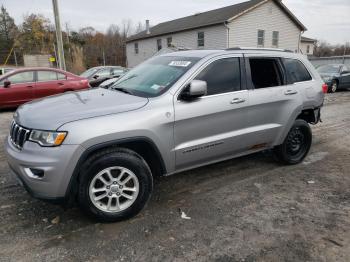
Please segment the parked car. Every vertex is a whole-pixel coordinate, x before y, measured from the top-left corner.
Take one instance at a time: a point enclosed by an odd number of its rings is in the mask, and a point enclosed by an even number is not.
[[[51,201],[62,202],[77,199],[81,208],[94,217],[103,221],[119,221],[134,216],[144,207],[151,195],[155,176],[168,175],[231,158],[271,149],[283,164],[296,164],[302,162],[311,147],[312,134],[309,124],[317,124],[327,88],[313,66],[301,55],[279,51],[234,49],[236,50],[199,50],[179,52],[153,57],[130,71],[116,82],[111,89],[96,89],[47,98],[20,107],[15,114],[5,147],[9,165],[26,189],[35,197]]]
[[[7,67],[0,67],[0,76],[5,74],[11,71],[15,70],[15,68]]]
[[[68,72],[51,68],[24,68],[22,69],[14,70],[7,74],[0,77],[0,108],[11,108],[16,107],[31,100],[65,92],[85,89],[89,87],[88,79],[80,77]]]
[[[101,83],[98,87],[107,89],[111,87],[115,83],[118,81],[118,78],[114,78],[106,80],[105,81]]]
[[[94,67],[89,69],[80,75],[80,76],[88,78],[91,87],[97,87],[102,83],[107,80],[113,78],[118,78],[122,75],[129,71],[125,68],[118,66],[101,66],[99,67]]]
[[[317,70],[326,84],[328,85],[328,92],[333,93],[337,91],[335,90],[350,88],[350,67],[346,65],[342,64],[331,64],[327,65],[324,65],[317,68]]]

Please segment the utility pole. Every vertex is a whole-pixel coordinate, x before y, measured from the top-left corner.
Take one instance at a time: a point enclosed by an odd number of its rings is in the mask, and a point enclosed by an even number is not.
[[[65,59],[64,55],[63,42],[61,28],[59,14],[58,5],[57,0],[52,0],[53,6],[54,15],[55,21],[56,32],[57,50],[58,55],[59,65],[62,70],[66,70]]]
[[[15,50],[13,51],[14,53],[14,57],[16,68],[18,65],[17,58]]]

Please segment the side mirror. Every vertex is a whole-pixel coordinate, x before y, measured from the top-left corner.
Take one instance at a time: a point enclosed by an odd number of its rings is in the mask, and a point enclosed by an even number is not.
[[[4,82],[4,88],[9,88],[11,84],[11,82],[7,80],[5,81]]]
[[[94,75],[93,77],[94,79],[98,79],[99,77],[99,75]]]
[[[198,80],[192,80],[192,81],[184,91],[182,92],[181,97],[182,100],[192,100],[206,95],[207,93],[207,83],[206,81]]]
[[[341,75],[349,74],[350,72],[350,71],[343,71],[342,70]]]

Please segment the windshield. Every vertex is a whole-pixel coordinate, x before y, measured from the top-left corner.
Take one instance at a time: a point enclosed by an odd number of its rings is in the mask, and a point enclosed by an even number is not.
[[[89,77],[98,71],[100,69],[95,68],[91,68],[87,70],[81,74],[79,75],[82,77],[88,78]]]
[[[146,61],[130,71],[118,80],[111,88],[114,89],[122,89],[134,95],[145,97],[155,97],[160,95],[167,91],[172,85],[194,65],[201,58],[169,56],[159,56]]]
[[[330,74],[335,73],[339,73],[340,71],[340,65],[323,65],[325,66],[321,66],[317,68],[317,71],[320,73],[328,73]]]

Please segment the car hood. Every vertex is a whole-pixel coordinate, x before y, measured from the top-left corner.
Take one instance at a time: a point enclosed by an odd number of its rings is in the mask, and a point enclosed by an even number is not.
[[[100,88],[77,92],[71,92],[42,99],[32,101],[21,106],[16,112],[14,116],[15,121],[20,125],[31,129],[52,130],[56,130],[65,123],[89,118],[135,110],[144,106],[148,103],[148,99],[127,94],[117,91],[108,90]]]

